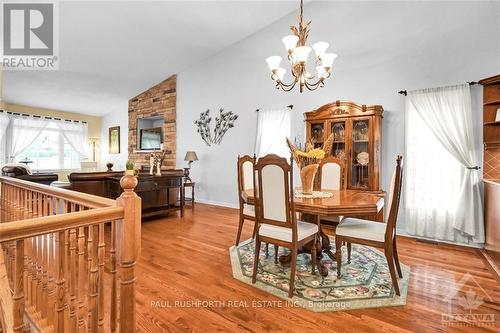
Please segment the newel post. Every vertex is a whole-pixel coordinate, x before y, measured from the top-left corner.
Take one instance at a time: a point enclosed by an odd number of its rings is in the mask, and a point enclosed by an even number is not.
[[[127,175],[121,178],[120,184],[124,191],[117,200],[117,205],[124,207],[124,217],[122,221],[117,221],[117,252],[119,261],[120,269],[120,332],[136,332],[135,295],[135,268],[136,262],[140,254],[141,244],[141,198],[137,196],[134,190],[138,183],[137,177]]]

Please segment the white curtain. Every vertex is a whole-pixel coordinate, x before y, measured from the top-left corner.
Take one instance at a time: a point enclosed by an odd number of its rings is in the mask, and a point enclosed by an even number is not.
[[[44,119],[17,115],[11,115],[10,131],[10,135],[7,135],[7,149],[9,158],[9,162],[15,162],[15,156],[19,155],[33,143],[47,126],[48,125],[48,121]]]
[[[480,182],[480,173],[477,169],[480,159],[479,149],[475,145],[474,121],[469,84],[456,86],[415,91],[408,93],[406,109],[406,155],[405,198],[407,230],[410,234],[423,237],[455,242],[470,243],[484,243],[483,209]]]
[[[271,153],[288,158],[290,157],[290,151],[286,143],[286,138],[290,137],[291,125],[290,111],[288,108],[273,110],[260,110],[258,113],[258,120],[255,150],[256,157],[261,157]]]
[[[9,115],[4,112],[0,112],[0,166],[6,163],[6,151],[5,153],[6,147],[6,134],[10,119]]]
[[[88,139],[88,125],[85,123],[61,120],[56,122],[56,124],[61,131],[63,135],[66,140],[77,153],[83,158],[86,154],[86,150]]]

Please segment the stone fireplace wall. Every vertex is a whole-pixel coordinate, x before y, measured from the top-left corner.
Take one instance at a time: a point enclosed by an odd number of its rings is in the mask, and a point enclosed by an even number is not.
[[[137,142],[138,138],[137,127],[137,119],[155,116],[163,116],[164,120],[163,129],[163,140],[164,148],[172,153],[167,154],[163,166],[170,168],[175,168],[176,164],[176,76],[174,75],[154,86],[135,97],[129,100],[128,112],[129,120],[129,128],[128,132],[129,138],[128,153],[129,159],[135,162],[137,169],[142,165],[149,165],[150,153],[139,152]]]

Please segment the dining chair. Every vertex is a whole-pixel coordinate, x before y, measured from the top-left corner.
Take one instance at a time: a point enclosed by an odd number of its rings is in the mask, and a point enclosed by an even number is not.
[[[341,223],[337,226],[335,240],[336,244],[337,276],[340,280],[341,275],[342,255],[342,242],[347,242],[348,246],[348,257],[350,260],[350,243],[354,243],[384,248],[384,253],[386,257],[391,278],[396,293],[399,297],[400,293],[395,270],[395,267],[400,278],[402,278],[402,273],[397,252],[396,237],[395,229],[396,225],[400,199],[402,183],[402,156],[398,155],[396,159],[396,167],[392,177],[387,205],[388,217],[384,223],[350,217],[343,219]]]
[[[253,188],[254,184],[254,170],[255,158],[248,155],[240,156],[238,155],[237,165],[238,185],[239,209],[239,223],[236,241],[236,247],[239,243],[243,226],[245,220],[249,220],[254,221],[254,225],[253,238],[255,236],[257,225],[255,217],[255,209],[253,205],[248,205],[245,190],[249,190]]]
[[[317,175],[320,180],[320,189],[337,190],[347,190],[347,184],[345,174],[345,164],[343,160],[333,156],[330,156],[325,158],[320,161]],[[341,216],[321,216],[321,220],[332,222],[336,224],[340,222],[342,218]]]
[[[256,198],[256,210],[257,228],[255,246],[255,254],[252,283],[255,283],[258,270],[259,258],[261,242],[269,243],[291,249],[291,270],[288,297],[293,297],[296,270],[297,252],[299,247],[312,241],[312,272],[315,273],[316,259],[316,242],[319,228],[317,224],[297,221],[294,202],[293,173],[293,159],[289,164],[286,159],[273,154],[269,154],[259,159],[255,166],[257,177],[254,181],[254,198]]]

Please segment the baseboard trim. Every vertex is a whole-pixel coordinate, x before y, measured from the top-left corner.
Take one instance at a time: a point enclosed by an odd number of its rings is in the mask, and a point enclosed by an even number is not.
[[[237,204],[235,204],[224,202],[215,201],[203,199],[196,199],[195,204],[198,203],[206,204],[211,205],[224,207],[229,208],[235,208],[235,209],[239,208]]]

